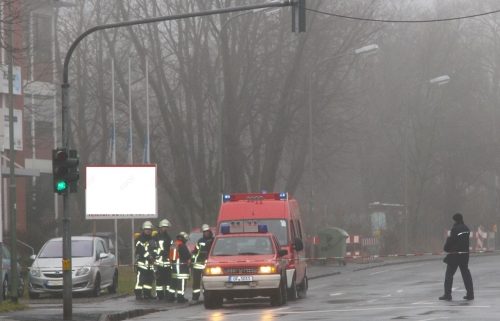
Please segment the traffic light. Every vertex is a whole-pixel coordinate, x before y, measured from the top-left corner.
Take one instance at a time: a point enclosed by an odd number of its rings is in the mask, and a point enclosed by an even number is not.
[[[78,155],[76,150],[68,150],[64,148],[59,148],[54,150],[53,151],[53,159],[52,163],[53,175],[53,188],[55,193],[62,194],[66,194],[68,191],[73,192],[77,192],[77,184],[79,177],[79,171],[78,167],[79,163]]]
[[[306,31],[306,6],[305,1],[307,0],[294,0],[292,6],[292,32],[296,32],[300,33]]]
[[[69,157],[68,161],[69,171],[68,175],[69,187],[70,193],[76,193],[78,188],[79,172],[79,159],[78,154],[76,150],[69,150]]]

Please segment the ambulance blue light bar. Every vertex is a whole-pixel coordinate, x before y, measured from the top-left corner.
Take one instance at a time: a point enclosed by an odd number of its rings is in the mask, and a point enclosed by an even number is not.
[[[230,234],[230,225],[228,224],[221,224],[220,230],[221,232],[221,234]]]
[[[247,222],[243,223],[238,221],[236,222],[231,222],[230,224],[226,223],[221,224],[220,229],[221,234],[226,235],[226,234],[243,233],[268,233],[268,226],[265,224],[257,224],[257,222]]]
[[[288,200],[289,196],[287,192],[282,192],[278,193],[245,193],[223,194],[222,197],[222,203],[237,201],[250,201],[273,200]]]

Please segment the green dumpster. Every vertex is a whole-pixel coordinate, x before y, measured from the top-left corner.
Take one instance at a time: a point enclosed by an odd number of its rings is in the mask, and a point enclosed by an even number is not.
[[[319,249],[318,253],[319,261],[324,264],[328,262],[335,262],[341,265],[345,265],[346,244],[346,240],[349,236],[345,230],[335,227],[327,227],[322,229],[318,231],[319,243]]]

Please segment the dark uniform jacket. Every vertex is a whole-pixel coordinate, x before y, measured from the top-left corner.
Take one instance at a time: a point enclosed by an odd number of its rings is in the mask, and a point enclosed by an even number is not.
[[[153,265],[156,257],[156,248],[157,246],[155,238],[149,235],[142,233],[141,234],[136,242],[135,252],[137,263],[138,268],[147,269],[153,269]]]
[[[444,260],[445,263],[450,264],[459,264],[468,263],[469,257],[469,237],[470,231],[468,227],[463,223],[455,223],[450,231],[450,235],[447,239],[444,246],[444,251],[448,253]]]
[[[176,240],[174,244],[175,250],[177,253],[171,256],[171,264],[174,265],[174,270],[172,276],[180,279],[185,278],[185,279],[189,278],[189,263],[191,256],[189,250],[184,241],[180,240]]]
[[[204,269],[205,267],[205,262],[208,257],[208,254],[211,248],[214,239],[212,235],[211,237],[207,238],[203,237],[199,239],[196,245],[196,247],[193,251],[193,255],[192,260],[193,264],[193,268],[200,269]]]
[[[172,240],[167,231],[162,233],[158,233],[157,238],[157,246],[156,255],[157,253],[156,261],[156,265],[160,267],[169,267],[171,263],[169,259],[169,256],[170,248],[172,244]]]

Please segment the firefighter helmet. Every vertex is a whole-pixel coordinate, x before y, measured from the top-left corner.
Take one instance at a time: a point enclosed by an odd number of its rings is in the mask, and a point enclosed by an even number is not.
[[[209,225],[207,224],[203,224],[201,228],[202,232],[209,231],[210,229]]]
[[[145,221],[142,225],[142,226],[143,231],[145,229],[151,229],[153,228],[153,224],[149,221]]]
[[[159,227],[169,227],[171,226],[170,222],[166,219],[164,219],[159,222]]]
[[[189,239],[189,235],[185,232],[181,231],[183,232],[181,232],[177,235],[177,239],[184,239],[182,240],[187,241]]]

